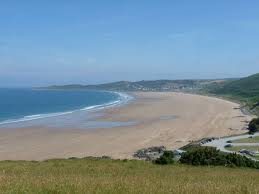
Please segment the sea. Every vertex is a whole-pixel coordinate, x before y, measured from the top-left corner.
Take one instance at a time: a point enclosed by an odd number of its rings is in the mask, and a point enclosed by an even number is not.
[[[115,127],[113,126],[130,125],[135,123],[133,122],[106,122],[96,121],[96,118],[102,116],[99,110],[109,108],[127,103],[134,98],[126,94],[116,92],[104,91],[73,90],[42,90],[23,88],[16,89],[12,88],[2,88],[0,91],[0,128],[17,127],[31,127],[35,126],[52,127],[96,128]]]

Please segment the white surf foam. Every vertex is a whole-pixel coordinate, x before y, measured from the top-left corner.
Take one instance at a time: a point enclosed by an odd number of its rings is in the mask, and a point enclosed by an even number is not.
[[[117,100],[103,104],[98,105],[88,106],[84,108],[70,111],[53,113],[41,114],[32,115],[24,116],[23,118],[17,119],[11,119],[0,122],[0,125],[3,125],[16,123],[30,121],[38,119],[42,119],[47,118],[60,116],[64,115],[71,114],[77,111],[91,111],[103,109],[108,108],[114,106],[120,105],[121,104],[126,103],[130,100],[134,98],[126,94],[118,92],[110,92],[112,93],[117,93],[115,94],[119,95],[118,100]]]

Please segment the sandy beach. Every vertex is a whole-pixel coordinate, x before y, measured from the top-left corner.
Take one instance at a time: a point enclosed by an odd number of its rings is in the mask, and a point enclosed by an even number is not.
[[[235,103],[215,98],[203,96],[179,93],[140,92],[138,93],[131,93],[136,99],[127,105],[111,108],[104,111],[105,115],[97,119],[104,121],[131,121],[139,123],[132,126],[117,127],[91,130],[58,128],[45,128],[40,126],[28,128],[0,129],[0,160],[41,160],[53,158],[83,157],[90,156],[101,156],[105,155],[114,158],[132,158],[132,154],[139,149],[151,146],[158,146],[163,145],[170,149],[175,149],[187,144],[191,141],[200,139],[204,137],[219,137],[236,134],[244,133],[243,128],[248,124],[245,122],[250,120],[251,116],[245,115],[238,109],[239,105]]]

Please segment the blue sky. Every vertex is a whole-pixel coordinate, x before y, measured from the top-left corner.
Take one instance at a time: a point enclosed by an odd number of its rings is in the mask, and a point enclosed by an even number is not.
[[[182,0],[105,0],[79,1],[53,0],[31,1],[27,0],[19,1],[9,0],[0,2],[0,86],[39,86],[53,84],[63,84],[76,83],[89,84],[123,80],[162,79],[187,79],[237,77],[249,75],[259,71],[259,0],[219,0],[215,1],[205,0],[186,1]]]

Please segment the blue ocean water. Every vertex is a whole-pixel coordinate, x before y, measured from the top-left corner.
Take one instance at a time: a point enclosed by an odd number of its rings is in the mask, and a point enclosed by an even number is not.
[[[121,95],[117,93],[112,92],[98,91],[71,91],[49,90],[18,89],[0,89],[0,124],[5,124],[28,121],[39,119],[48,118],[56,116],[64,115],[75,112],[79,110],[88,110],[105,106],[115,104],[123,100]]]

